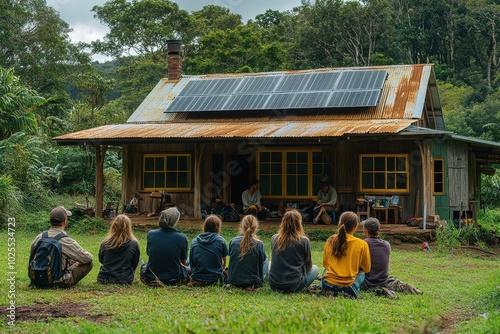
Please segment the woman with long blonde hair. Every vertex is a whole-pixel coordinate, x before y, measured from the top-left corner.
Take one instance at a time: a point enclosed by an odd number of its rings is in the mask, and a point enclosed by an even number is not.
[[[285,212],[277,234],[273,235],[271,240],[272,256],[271,266],[269,272],[269,282],[272,290],[283,292],[295,292],[309,286],[317,277],[319,270],[317,266],[312,264],[310,244],[309,239],[305,236],[302,224],[302,215],[296,209]]]
[[[322,280],[322,292],[326,295],[332,295],[343,294],[351,298],[357,298],[359,294],[360,289],[365,277],[365,272],[371,271],[371,259],[368,244],[363,240],[353,235],[358,226],[358,218],[357,214],[351,211],[346,211],[340,216],[338,233],[329,237],[325,244],[323,259],[324,272]]]
[[[259,225],[256,217],[252,215],[246,215],[241,221],[239,228],[240,235],[237,236],[230,240],[229,247],[229,252],[230,260],[228,270],[228,283],[237,287],[245,288],[251,290],[262,287],[264,279],[267,275],[268,260],[265,251],[263,242],[259,240],[256,234]]]
[[[138,265],[140,254],[139,244],[132,231],[131,221],[128,216],[121,214],[115,218],[111,225],[107,237],[101,242],[99,253],[99,261],[102,264],[98,275],[97,281],[104,284],[108,283],[115,284],[131,284],[134,279],[134,273]]]

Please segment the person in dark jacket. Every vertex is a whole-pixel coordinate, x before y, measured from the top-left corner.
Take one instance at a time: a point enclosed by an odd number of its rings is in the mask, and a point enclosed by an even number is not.
[[[192,240],[189,258],[189,263],[191,271],[191,276],[192,284],[196,286],[205,285],[220,284],[224,283],[223,271],[226,265],[226,259],[228,251],[225,239],[219,235],[222,223],[220,218],[216,215],[211,214],[207,216],[203,224],[204,233],[199,234],[196,238]]]
[[[420,290],[408,283],[401,282],[400,280],[388,274],[389,266],[391,247],[388,241],[384,240],[379,237],[380,227],[380,223],[378,219],[371,217],[362,222],[366,239],[364,239],[368,244],[371,256],[371,271],[366,274],[361,290],[373,290],[378,295],[386,296],[390,298],[398,298],[396,292],[399,292],[411,294],[423,294]]]
[[[314,280],[318,277],[319,268],[312,263],[310,243],[309,239],[305,236],[302,224],[302,216],[300,212],[295,209],[285,212],[277,234],[273,235],[271,239],[272,256],[269,274],[269,281],[271,289],[278,292],[296,292],[310,286]]]
[[[252,291],[256,288],[262,287],[264,279],[267,274],[268,261],[263,242],[257,238],[256,233],[259,224],[257,218],[252,215],[247,215],[242,220],[240,224],[240,234],[229,241],[229,251],[230,261],[228,269],[228,284]]]
[[[109,284],[131,284],[134,279],[134,273],[138,265],[140,257],[140,250],[138,242],[133,234],[130,219],[125,215],[118,215],[114,220],[110,227],[108,236],[102,241],[99,252],[99,259],[101,266],[97,279],[98,283]]]
[[[147,246],[146,250],[149,257],[148,263],[143,265],[141,269],[141,281],[145,284],[151,286],[174,285],[188,282],[188,270],[186,266],[188,247],[188,241],[186,235],[174,229],[180,218],[180,211],[175,207],[171,207],[161,212],[159,219],[159,229],[149,231],[147,237]]]

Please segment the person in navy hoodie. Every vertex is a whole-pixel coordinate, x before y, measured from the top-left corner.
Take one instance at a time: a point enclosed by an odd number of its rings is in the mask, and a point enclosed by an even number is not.
[[[220,218],[216,215],[212,214],[207,216],[203,224],[203,229],[204,233],[202,233],[192,240],[189,258],[189,264],[191,272],[191,281],[193,285],[198,286],[220,284],[224,284],[224,269],[226,265],[226,259],[228,251],[225,239],[219,235],[222,223]]]
[[[174,229],[180,218],[180,211],[175,207],[171,207],[161,212],[159,219],[159,229],[149,231],[147,237],[147,246],[146,251],[149,257],[148,263],[143,265],[141,269],[141,281],[148,286],[152,286],[173,285],[187,283],[188,279],[188,269],[186,266],[188,247],[188,241],[186,235]]]

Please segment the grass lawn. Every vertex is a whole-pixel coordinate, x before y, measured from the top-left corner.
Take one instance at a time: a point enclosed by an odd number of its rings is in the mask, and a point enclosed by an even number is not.
[[[400,295],[397,301],[362,292],[358,300],[322,297],[306,292],[285,295],[272,292],[267,284],[257,292],[247,292],[232,288],[214,287],[195,288],[184,286],[179,287],[149,288],[141,284],[137,274],[133,286],[102,285],[95,283],[100,264],[95,262],[93,270],[76,287],[66,290],[41,290],[30,288],[26,269],[29,255],[29,247],[36,233],[18,231],[16,235],[16,320],[13,327],[8,324],[9,291],[7,242],[1,241],[0,253],[4,260],[2,264],[0,332],[29,333],[182,333],[235,332],[256,333],[497,333],[500,327],[500,275],[499,256],[476,253],[453,255],[443,255],[433,252],[423,252],[418,244],[394,246],[391,261],[391,274],[403,281],[411,283],[423,291],[423,295]],[[70,229],[67,233],[93,254],[96,261],[100,243],[106,232],[75,234]],[[313,262],[321,267],[324,241],[312,241]],[[146,232],[137,231],[143,259],[146,261]],[[223,235],[227,242],[237,233],[233,227],[223,226]],[[260,236],[270,254],[269,244],[272,231],[261,231]],[[196,235],[196,231],[184,230],[190,240]],[[9,237],[4,230],[4,241]]]

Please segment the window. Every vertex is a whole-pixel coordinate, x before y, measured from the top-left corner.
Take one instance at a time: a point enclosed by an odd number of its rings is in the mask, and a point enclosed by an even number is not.
[[[409,190],[408,155],[392,155],[360,155],[360,168],[361,172],[360,185],[360,191],[386,193],[397,193]]]
[[[444,194],[444,159],[440,158],[434,158],[433,161],[433,171],[432,175],[433,193],[436,194]]]
[[[161,190],[165,189],[170,190],[191,190],[191,154],[146,154],[143,159],[143,190]]]
[[[263,196],[272,197],[298,198],[303,197],[310,197],[314,196],[319,188],[319,178],[322,173],[331,176],[331,168],[321,151],[309,151],[265,150],[259,152],[258,172],[259,186],[261,192]]]

